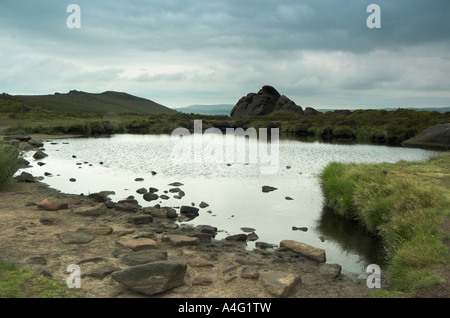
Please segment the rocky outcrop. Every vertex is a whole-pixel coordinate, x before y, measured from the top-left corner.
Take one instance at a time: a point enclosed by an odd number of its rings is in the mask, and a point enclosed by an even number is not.
[[[230,114],[231,117],[246,116],[260,116],[269,114],[278,111],[282,111],[304,115],[303,109],[287,97],[279,93],[276,89],[267,85],[262,87],[258,93],[250,93],[239,100],[232,110]]]
[[[444,124],[439,124],[428,128],[418,135],[407,140],[403,142],[402,146],[413,147],[421,147],[441,149],[448,150],[450,149],[450,123],[446,123]]]

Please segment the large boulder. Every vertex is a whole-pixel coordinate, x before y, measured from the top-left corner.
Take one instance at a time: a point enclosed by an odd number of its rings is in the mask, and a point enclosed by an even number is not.
[[[239,100],[230,113],[231,117],[246,116],[259,116],[268,114],[279,111],[284,111],[299,114],[304,114],[303,109],[287,97],[279,93],[276,89],[267,85],[262,87],[260,91],[256,94],[254,93],[250,93]]]
[[[136,292],[148,295],[153,295],[165,292],[171,289],[179,286],[183,284],[184,278],[187,268],[186,264],[170,261],[157,261],[155,262],[134,266],[112,273],[112,278],[126,287]]]
[[[421,147],[441,149],[448,150],[450,149],[450,123],[446,123],[444,124],[439,124],[428,128],[418,135],[407,140],[403,142],[402,146],[413,147]]]

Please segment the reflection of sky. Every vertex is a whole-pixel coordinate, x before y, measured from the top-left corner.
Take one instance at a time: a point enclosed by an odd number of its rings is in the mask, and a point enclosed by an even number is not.
[[[110,138],[72,139],[64,140],[69,144],[64,144],[59,139],[56,145],[45,143],[45,152],[50,156],[40,161],[47,163],[43,166],[38,166],[29,152],[27,159],[32,162],[33,168],[28,169],[36,176],[43,176],[45,172],[50,172],[53,176],[45,177],[44,182],[66,193],[85,194],[107,190],[117,192],[111,198],[115,201],[134,195],[143,207],[158,204],[170,206],[190,205],[193,201],[197,206],[204,200],[210,206],[202,210],[199,217],[189,222],[193,224],[207,224],[212,225],[223,231],[216,238],[222,238],[229,234],[241,233],[240,227],[250,227],[255,228],[260,241],[278,245],[281,240],[290,239],[300,241],[326,250],[328,262],[342,264],[346,270],[354,270],[360,266],[356,263],[360,257],[341,250],[338,243],[330,241],[320,242],[320,233],[315,230],[322,208],[322,196],[316,174],[330,161],[393,162],[400,160],[420,160],[426,158],[431,152],[418,149],[397,148],[378,146],[354,145],[336,145],[321,143],[306,143],[295,141],[280,141],[280,166],[277,174],[262,174],[257,164],[230,163],[204,164],[173,162],[170,158],[174,143],[169,136],[118,135]],[[160,194],[172,187],[167,184],[178,181],[184,184],[181,188],[187,195],[181,199],[173,199],[147,202],[135,191],[142,187],[157,187]],[[279,189],[268,193],[263,193],[262,188],[265,184]],[[292,231],[292,226],[309,228],[308,232]],[[137,177],[145,178],[142,182],[135,181]],[[69,178],[75,178],[77,182],[70,182]],[[286,195],[294,200],[285,200]],[[152,176],[152,170],[158,174]]]

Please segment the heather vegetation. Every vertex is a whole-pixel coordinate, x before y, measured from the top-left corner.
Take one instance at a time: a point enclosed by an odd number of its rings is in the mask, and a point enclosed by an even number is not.
[[[29,134],[33,133],[94,135],[120,133],[170,133],[177,127],[193,128],[194,120],[202,120],[203,128],[215,127],[222,128],[279,128],[281,133],[310,136],[327,139],[348,139],[360,142],[371,142],[387,144],[398,144],[418,134],[428,127],[450,121],[450,112],[444,113],[434,111],[423,111],[400,109],[394,111],[378,110],[357,110],[349,114],[342,114],[333,112],[319,113],[312,115],[304,115],[282,112],[278,112],[263,116],[249,116],[239,117],[187,114],[175,112],[146,114],[133,112],[91,111],[69,107],[44,106],[40,103],[26,102],[19,97],[2,94],[0,98],[0,122],[7,126],[3,134]]]

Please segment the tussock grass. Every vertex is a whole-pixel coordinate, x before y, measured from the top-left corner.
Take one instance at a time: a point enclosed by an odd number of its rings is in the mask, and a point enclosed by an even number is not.
[[[341,216],[359,221],[368,231],[381,237],[388,255],[388,281],[393,290],[411,293],[417,289],[431,286],[442,282],[442,278],[433,272],[434,265],[450,261],[448,251],[442,241],[447,234],[440,231],[439,224],[450,215],[450,189],[449,185],[450,154],[448,153],[422,162],[400,162],[393,164],[353,164],[331,163],[323,170],[320,176],[325,203]]]
[[[70,289],[67,286],[65,282],[53,279],[23,268],[15,264],[0,260],[0,298],[78,298],[83,297],[84,293],[82,290]]]
[[[20,167],[20,161],[18,148],[2,140],[0,140],[0,191],[7,189],[11,185],[12,177]]]

